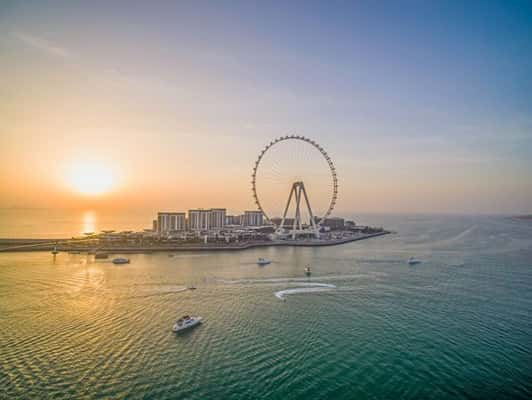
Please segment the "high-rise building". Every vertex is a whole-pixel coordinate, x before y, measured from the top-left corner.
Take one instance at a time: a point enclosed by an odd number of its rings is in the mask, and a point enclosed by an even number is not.
[[[221,229],[225,226],[226,210],[225,208],[215,208],[208,210],[210,211],[209,222],[209,229]]]
[[[210,226],[211,210],[197,209],[193,210],[188,210],[188,217],[189,229],[195,231],[209,230]]]
[[[260,211],[245,211],[244,214],[244,218],[243,225],[246,226],[262,226],[263,224],[263,213]]]
[[[166,233],[174,231],[182,231],[186,229],[186,217],[184,212],[159,212],[158,214],[156,226],[157,226],[157,232],[162,233]]]

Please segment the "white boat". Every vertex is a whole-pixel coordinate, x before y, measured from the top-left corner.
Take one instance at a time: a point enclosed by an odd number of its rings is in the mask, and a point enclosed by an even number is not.
[[[267,265],[271,263],[271,261],[264,258],[259,258],[257,262],[258,265],[261,266]]]
[[[111,261],[115,264],[126,264],[130,263],[130,260],[127,258],[117,257],[119,258],[115,258]]]
[[[186,315],[177,320],[172,329],[174,333],[175,332],[178,332],[191,328],[200,324],[201,324],[202,318],[203,317],[195,316],[190,316]]]
[[[308,267],[305,267],[305,274],[308,276],[312,275],[311,274],[311,270],[310,266],[306,266]]]
[[[413,257],[410,257],[408,260],[408,264],[411,265],[415,265],[421,263],[421,260],[419,260]]]

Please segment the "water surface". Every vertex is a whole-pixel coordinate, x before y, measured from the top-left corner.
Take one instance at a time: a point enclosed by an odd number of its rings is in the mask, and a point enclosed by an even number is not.
[[[131,255],[131,265],[119,266],[84,255],[60,254],[54,259],[49,252],[0,254],[0,398],[25,398],[236,399],[383,398],[531,398],[532,392],[532,223],[500,217],[382,216],[376,223],[398,230],[397,234],[334,247],[253,249],[239,252],[156,254]],[[170,331],[176,317],[189,313],[203,316],[205,324],[178,337]],[[317,291],[296,291],[279,300],[274,293],[303,287],[324,289]],[[273,259],[273,263],[262,268],[254,264],[258,257]],[[405,261],[411,255],[423,260],[422,264],[410,267]],[[312,264],[313,276],[307,280],[303,271],[306,264]],[[196,291],[185,290],[190,284],[197,287]]]

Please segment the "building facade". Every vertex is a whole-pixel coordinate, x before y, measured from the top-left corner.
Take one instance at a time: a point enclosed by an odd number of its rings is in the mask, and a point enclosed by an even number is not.
[[[186,216],[184,212],[159,212],[157,217],[157,221],[156,225],[158,233],[166,233],[176,231],[182,231],[186,230]]]
[[[331,218],[327,218],[322,222],[321,226],[329,227],[332,230],[342,230],[345,228],[344,219],[339,217],[329,217]]]
[[[209,210],[210,211],[209,222],[209,229],[221,229],[225,226],[226,214],[226,209],[224,208],[214,208]]]
[[[200,209],[188,210],[188,221],[189,229],[195,231],[200,231],[209,230],[210,226],[210,220],[211,210]]]
[[[226,218],[226,225],[230,225],[241,226],[243,221],[243,215],[227,215]]]
[[[261,211],[246,211],[244,212],[243,221],[243,225],[246,226],[262,226],[263,224],[263,215]]]

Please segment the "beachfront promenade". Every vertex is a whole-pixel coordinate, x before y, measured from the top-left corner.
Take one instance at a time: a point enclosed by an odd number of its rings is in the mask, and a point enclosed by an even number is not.
[[[218,242],[208,243],[172,243],[166,244],[132,245],[128,246],[122,245],[113,246],[97,245],[93,246],[87,245],[80,245],[67,239],[0,239],[0,252],[49,251],[54,248],[57,241],[57,251],[74,252],[98,251],[112,253],[145,253],[163,251],[231,251],[242,250],[259,247],[293,246],[296,247],[316,247],[340,245],[346,243],[363,240],[378,236],[387,235],[389,231],[354,235],[338,239],[322,239],[274,240],[252,240],[227,243],[228,244]]]

